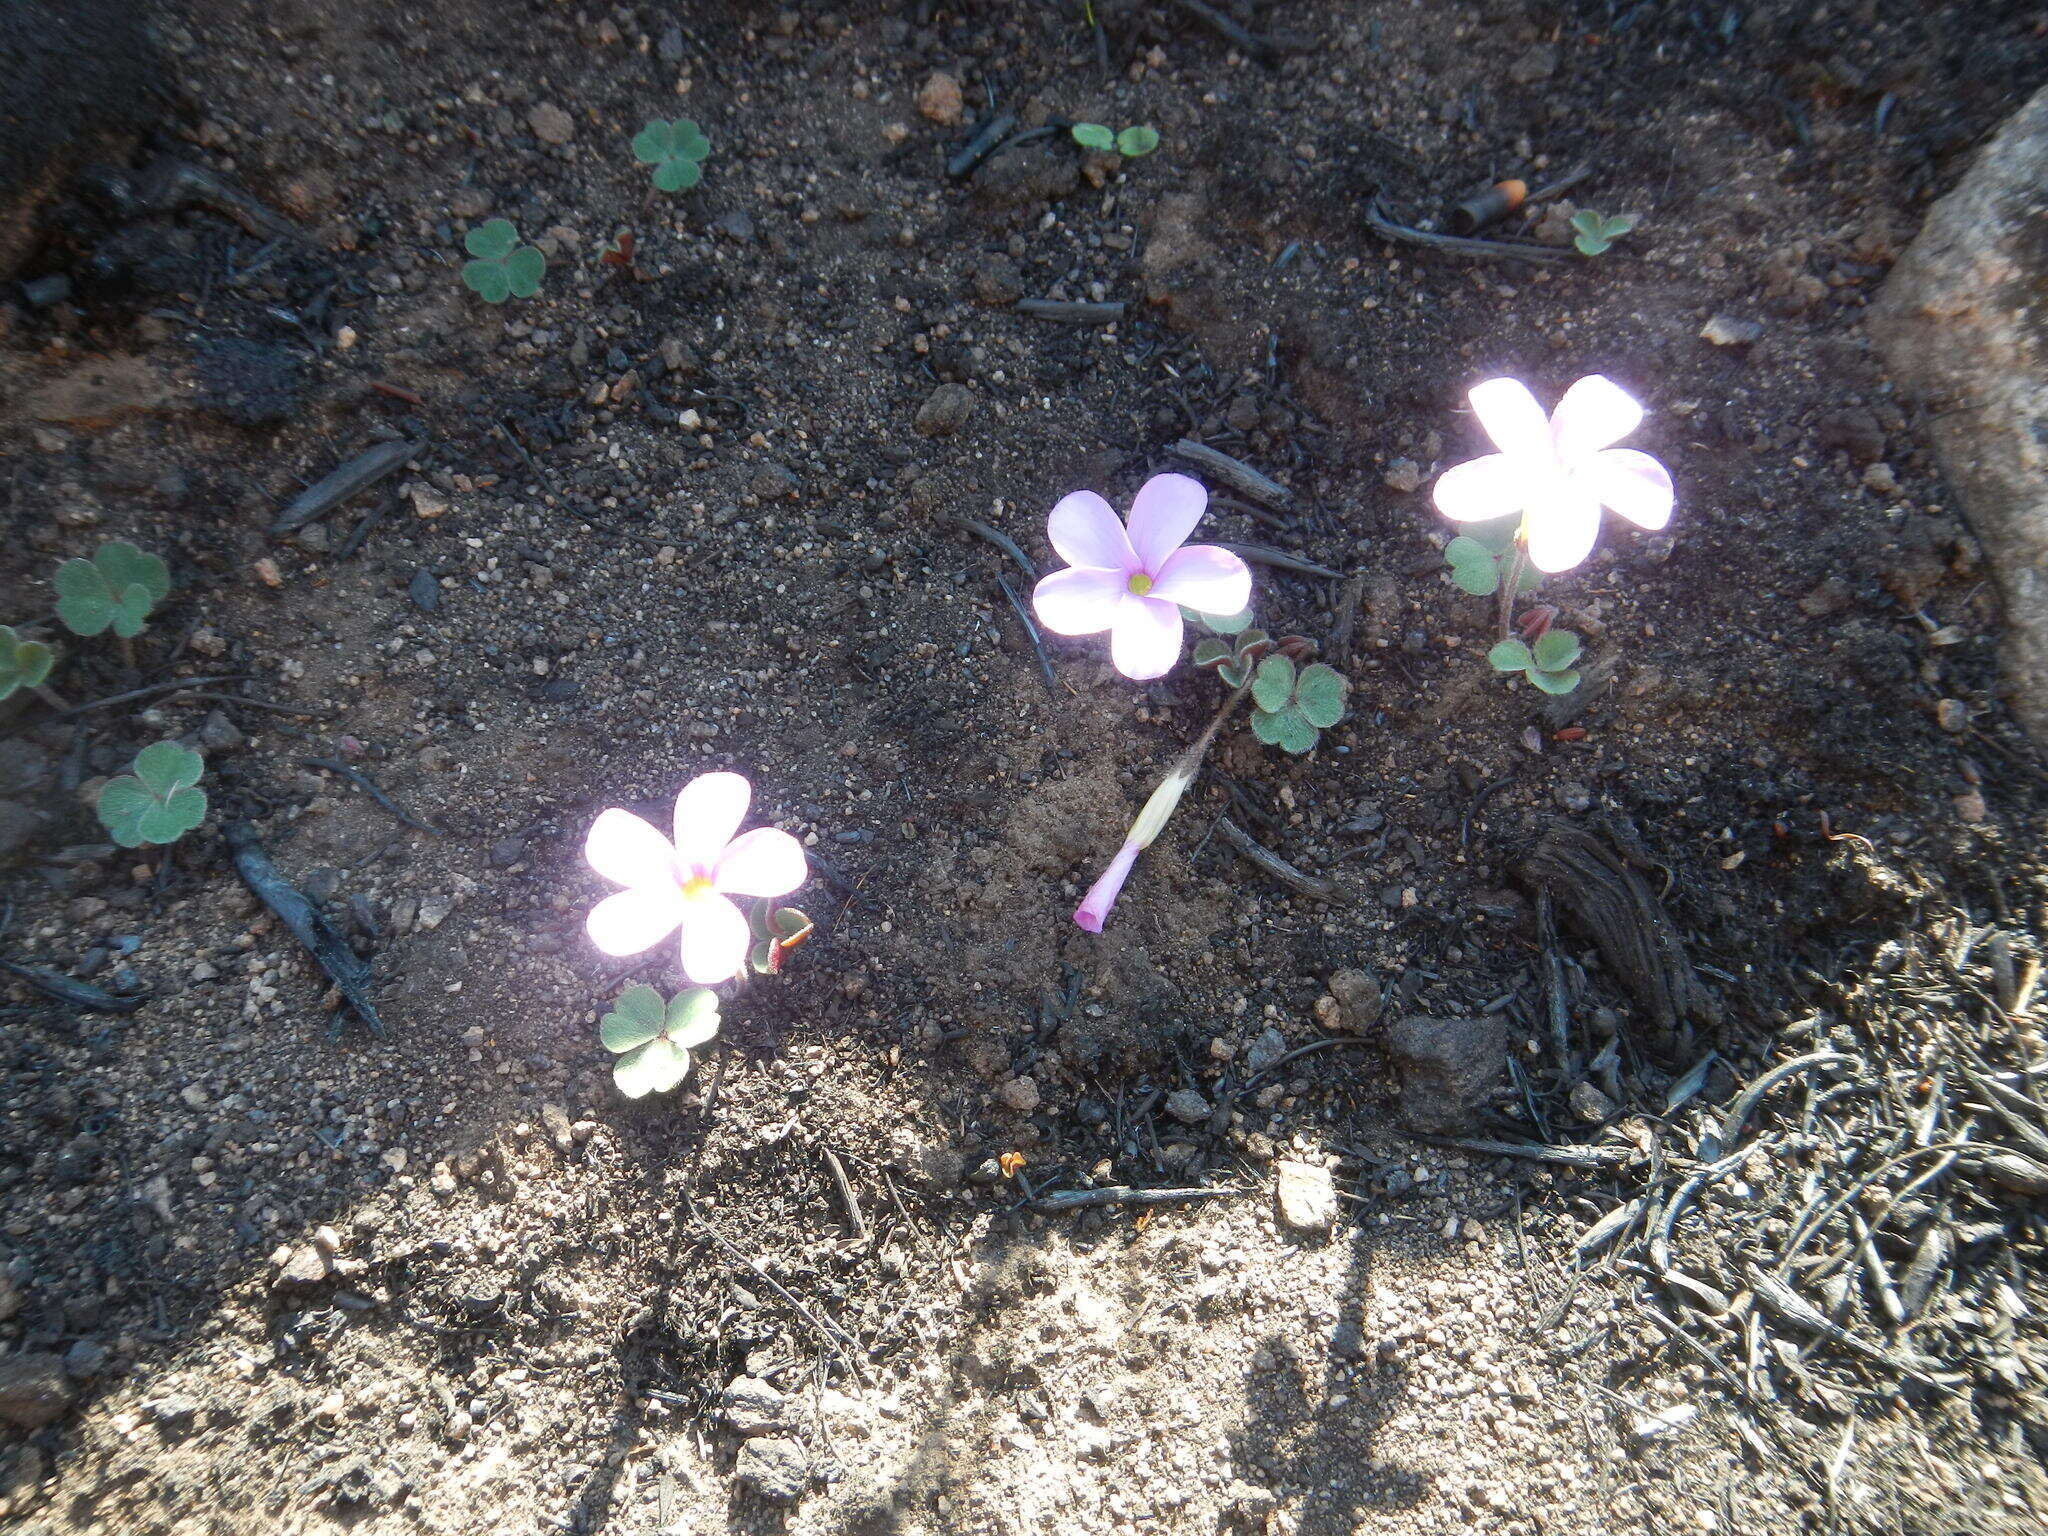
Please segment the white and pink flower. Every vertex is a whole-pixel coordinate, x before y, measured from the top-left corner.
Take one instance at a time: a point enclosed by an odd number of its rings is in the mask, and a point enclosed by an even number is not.
[[[1645,452],[1610,447],[1639,425],[1644,407],[1609,379],[1596,374],[1577,381],[1548,418],[1528,387],[1508,377],[1485,381],[1468,392],[1472,408],[1500,452],[1454,466],[1437,479],[1433,494],[1437,509],[1456,522],[1481,522],[1522,513],[1521,531],[1531,563],[1546,573],[1564,572],[1580,564],[1595,548],[1603,505],[1646,530],[1662,529],[1669,523],[1674,503],[1673,481],[1663,465]]]
[[[769,827],[738,834],[750,803],[751,787],[743,775],[715,771],[698,777],[683,788],[675,803],[673,841],[634,813],[615,808],[602,811],[586,837],[585,857],[594,870],[625,888],[599,902],[586,919],[589,938],[604,953],[618,957],[640,953],[679,930],[681,966],[691,981],[706,986],[733,979],[745,963],[750,942],[748,919],[729,897],[779,897],[796,889],[807,877],[803,847],[788,833]]]
[[[1154,476],[1136,493],[1127,526],[1101,495],[1085,490],[1066,496],[1052,509],[1048,524],[1050,542],[1069,567],[1043,578],[1034,589],[1033,603],[1041,623],[1062,636],[1110,632],[1112,661],[1121,673],[1137,681],[1165,676],[1180,655],[1183,636],[1182,606],[1205,614],[1236,614],[1248,606],[1251,574],[1241,559],[1218,546],[1185,544],[1206,509],[1207,490],[1191,477],[1171,473]]]

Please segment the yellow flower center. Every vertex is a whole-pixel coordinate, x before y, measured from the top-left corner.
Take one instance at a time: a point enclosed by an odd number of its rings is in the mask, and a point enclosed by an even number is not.
[[[1130,593],[1141,597],[1150,593],[1154,584],[1152,577],[1142,572],[1131,575],[1128,580],[1127,588]]]
[[[701,898],[712,893],[714,888],[711,880],[707,877],[699,875],[685,881],[682,886],[682,893],[685,899],[692,900]]]

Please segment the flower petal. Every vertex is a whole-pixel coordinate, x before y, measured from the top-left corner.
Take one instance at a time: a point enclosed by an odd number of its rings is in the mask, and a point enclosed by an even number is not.
[[[729,843],[718,861],[713,874],[714,888],[720,892],[759,897],[772,897],[785,895],[804,883],[808,872],[803,847],[788,833],[770,826],[752,830]]]
[[[1159,598],[1126,594],[1119,602],[1112,628],[1112,660],[1119,672],[1134,680],[1147,680],[1165,675],[1180,657],[1183,623],[1178,606]]]
[[[1578,380],[1563,396],[1552,416],[1552,430],[1560,459],[1565,465],[1576,468],[1580,461],[1628,435],[1640,424],[1644,411],[1640,403],[1605,376],[1593,375]]]
[[[1048,535],[1055,550],[1070,566],[1116,570],[1127,573],[1139,566],[1123,524],[1106,500],[1092,491],[1078,491],[1063,498],[1053,509],[1048,520]]]
[[[615,808],[604,810],[589,829],[584,850],[587,862],[603,877],[628,888],[673,883],[676,853],[670,843],[654,826],[631,812]]]
[[[1439,476],[1432,493],[1436,507],[1444,516],[1459,522],[1489,521],[1521,511],[1529,494],[1531,475],[1528,463],[1505,454],[1492,454],[1454,466]]]
[[[1092,933],[1101,932],[1109,912],[1115,902],[1140,850],[1139,844],[1127,841],[1087,893],[1073,915],[1073,920],[1083,929]]]
[[[680,955],[683,970],[692,982],[709,986],[734,979],[745,961],[751,937],[747,921],[738,908],[723,896],[714,894],[690,900],[682,924]]]
[[[1558,483],[1530,505],[1525,520],[1529,559],[1538,569],[1550,574],[1566,571],[1578,566],[1594,548],[1600,525],[1600,504],[1578,484],[1568,481]]]
[[[1033,591],[1033,606],[1041,622],[1056,634],[1081,635],[1103,632],[1112,626],[1120,599],[1127,593],[1129,577],[1124,570],[1074,566],[1043,578]]]
[[[1206,509],[1208,492],[1200,482],[1183,474],[1167,473],[1152,477],[1136,493],[1129,516],[1129,539],[1145,572],[1158,576],[1166,560],[1186,541]]]
[[[750,784],[741,774],[721,771],[700,775],[684,787],[677,797],[674,816],[676,859],[685,876],[710,872],[746,816],[751,795]]]
[[[1667,470],[1656,458],[1637,450],[1609,449],[1591,456],[1576,470],[1573,479],[1588,494],[1642,528],[1656,530],[1669,525],[1674,503],[1673,483]]]
[[[1507,456],[1549,462],[1554,452],[1550,422],[1533,393],[1517,379],[1501,378],[1480,383],[1467,392],[1471,407],[1496,446]]]
[[[643,951],[672,933],[683,919],[684,901],[680,888],[671,881],[665,884],[644,886],[619,892],[596,904],[586,919],[586,932],[598,949],[611,956],[627,956]]]
[[[1150,595],[1208,614],[1233,615],[1244,610],[1250,601],[1251,575],[1243,559],[1217,545],[1184,546],[1171,554],[1158,570]]]

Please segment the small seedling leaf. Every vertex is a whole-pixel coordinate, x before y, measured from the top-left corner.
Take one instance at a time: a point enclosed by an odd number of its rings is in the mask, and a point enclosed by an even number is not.
[[[1529,681],[1540,690],[1548,694],[1562,695],[1570,693],[1580,684],[1580,674],[1577,670],[1543,671],[1530,667],[1525,674]]]
[[[516,227],[506,218],[494,218],[470,230],[465,237],[464,247],[471,256],[487,261],[501,261],[512,253],[518,243]]]
[[[1252,610],[1248,607],[1235,614],[1223,615],[1203,614],[1199,617],[1207,627],[1218,635],[1231,636],[1240,634],[1251,624]]]
[[[1347,681],[1341,673],[1323,663],[1314,663],[1302,670],[1296,689],[1295,702],[1300,712],[1309,724],[1319,729],[1326,729],[1335,725],[1343,716]]]
[[[1533,565],[1524,563],[1516,582],[1516,592],[1520,594],[1533,591],[1541,585],[1544,573]]]
[[[1579,638],[1569,631],[1550,629],[1538,638],[1530,650],[1536,669],[1547,672],[1558,672],[1570,667],[1579,658],[1582,648]]]
[[[1218,665],[1232,657],[1232,649],[1224,640],[1214,637],[1208,637],[1197,642],[1192,653],[1192,664],[1198,667],[1209,667]]]
[[[1319,738],[1318,730],[1297,707],[1289,707],[1278,714],[1278,745],[1292,755],[1303,755],[1314,749]]]
[[[630,1051],[663,1033],[666,1022],[664,1004],[660,992],[652,986],[642,983],[627,988],[616,1000],[612,1009],[600,1020],[600,1039],[605,1048],[615,1053]]]
[[[1281,718],[1278,713],[1266,711],[1255,707],[1251,717],[1252,730],[1258,740],[1267,745],[1277,745],[1280,739],[1281,725]]]
[[[1464,524],[1459,537],[1469,539],[1497,556],[1509,551],[1522,520],[1522,514],[1516,514]]]
[[[1533,667],[1533,658],[1529,649],[1523,642],[1513,639],[1505,639],[1493,646],[1487,654],[1487,660],[1496,671],[1507,673],[1526,670]]]
[[[39,642],[22,640],[12,627],[0,626],[0,701],[20,689],[37,687],[48,677],[55,657],[50,647]]]
[[[171,844],[201,824],[207,811],[207,796],[195,786],[204,766],[201,755],[168,740],[144,749],[134,761],[134,773],[113,778],[102,789],[96,805],[100,820],[120,847]]]
[[[1605,221],[1602,232],[1605,237],[1611,241],[1629,233],[1637,226],[1638,221],[1636,217],[1631,215],[1615,215]]]
[[[764,975],[773,974],[779,970],[781,949],[773,938],[762,938],[753,944],[749,953],[749,965],[755,973]]]
[[[511,295],[511,283],[505,262],[500,260],[476,259],[465,264],[461,272],[463,282],[485,302],[495,304],[504,302]]]
[[[1156,129],[1148,125],[1135,125],[1123,129],[1116,137],[1115,144],[1119,153],[1128,158],[1142,157],[1154,151],[1160,143],[1160,136]]]
[[[718,1032],[720,1021],[717,995],[709,989],[700,987],[686,990],[678,994],[667,1006],[664,1034],[671,1042],[686,1049],[699,1047],[709,1042]]]
[[[631,149],[637,161],[647,164],[655,164],[672,157],[674,146],[674,140],[668,123],[659,119],[650,121],[631,139]]]
[[[774,912],[771,922],[775,935],[784,947],[791,947],[800,942],[812,931],[813,924],[806,914],[796,908],[780,908]]]
[[[1075,123],[1071,129],[1071,135],[1075,142],[1085,148],[1100,150],[1110,150],[1117,147],[1117,136],[1107,126],[1093,123]]]
[[[638,1099],[654,1092],[666,1092],[676,1087],[687,1073],[689,1066],[688,1052],[665,1038],[654,1038],[647,1041],[621,1056],[614,1066],[615,1084],[626,1097]]]
[[[155,743],[143,749],[134,760],[134,772],[146,788],[157,796],[166,798],[180,790],[197,784],[204,771],[203,755],[169,740]]]
[[[1285,656],[1276,654],[1265,657],[1260,663],[1252,684],[1252,697],[1258,709],[1270,713],[1284,707],[1293,696],[1296,680],[1296,672],[1293,662]]]
[[[1251,665],[1250,661],[1233,661],[1224,664],[1218,668],[1218,675],[1225,684],[1233,689],[1243,687],[1250,673]]]
[[[92,559],[113,590],[122,591],[133,585],[143,588],[150,604],[160,602],[168,595],[170,584],[168,567],[161,558],[122,540],[105,544]]]
[[[694,187],[701,181],[702,173],[701,163],[693,160],[676,158],[663,161],[655,170],[653,180],[657,188],[665,192],[678,192]]]
[[[1498,562],[1494,554],[1475,540],[1460,535],[1447,545],[1444,552],[1453,584],[1471,595],[1486,596],[1497,591],[1500,579]]]
[[[512,295],[524,298],[533,296],[537,291],[546,266],[545,257],[537,246],[527,245],[519,248],[505,259],[504,270],[509,291]]]

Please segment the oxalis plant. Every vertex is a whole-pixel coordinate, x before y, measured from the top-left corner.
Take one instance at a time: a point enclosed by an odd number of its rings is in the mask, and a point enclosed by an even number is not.
[[[21,637],[12,626],[0,626],[0,701],[4,701],[20,690],[41,688],[51,672],[54,662],[54,653],[49,645]]]
[[[1574,246],[1581,254],[1591,257],[1601,256],[1617,241],[1635,228],[1638,220],[1632,215],[1604,216],[1595,211],[1581,209],[1569,220],[1574,233]]]
[[[1476,596],[1497,595],[1498,639],[1486,655],[1495,672],[1519,676],[1543,693],[1562,695],[1579,687],[1580,637],[1555,625],[1558,609],[1539,604],[1517,618],[1516,604],[1548,575],[1570,571],[1590,556],[1598,537],[1604,506],[1648,531],[1668,526],[1675,502],[1672,480],[1662,464],[1644,452],[1610,446],[1635,430],[1645,414],[1641,404],[1605,376],[1593,375],[1574,383],[1548,418],[1531,390],[1516,380],[1501,377],[1472,387],[1468,396],[1474,413],[1500,451],[1450,468],[1437,480],[1432,496],[1439,511],[1465,529],[1445,545],[1444,556],[1453,585]]]
[[[494,218],[469,230],[463,244],[472,258],[461,269],[462,282],[487,303],[500,304],[510,297],[531,297],[537,292],[546,267],[545,255],[534,245],[521,243],[515,226],[505,218]]]
[[[1075,492],[1055,506],[1048,521],[1049,542],[1068,566],[1036,584],[1033,607],[1045,627],[1064,636],[1109,632],[1112,662],[1125,676],[1142,681],[1165,676],[1180,658],[1186,623],[1193,622],[1211,632],[1195,646],[1194,665],[1214,671],[1230,692],[1199,738],[1174,761],[1127,832],[1120,849],[1073,914],[1078,926],[1099,933],[1138,856],[1163,830],[1224,724],[1247,697],[1253,702],[1252,732],[1262,742],[1304,755],[1343,717],[1347,681],[1330,666],[1309,661],[1314,643],[1299,635],[1276,639],[1250,622],[1250,572],[1239,557],[1220,547],[1185,543],[1206,510],[1208,494],[1200,482],[1179,473],[1155,476],[1138,491],[1126,522],[1095,492]]]
[[[96,806],[99,819],[117,844],[127,848],[174,843],[202,824],[209,805],[204,791],[196,787],[205,770],[202,754],[167,739],[143,748],[133,761],[131,773],[110,779],[100,790]]]
[[[63,562],[54,578],[58,618],[69,631],[81,637],[95,636],[109,629],[124,642],[141,633],[152,610],[166,598],[170,587],[169,570],[163,559],[123,540],[104,544],[90,559],[76,558]]]
[[[712,147],[694,120],[683,118],[670,121],[650,120],[630,143],[636,160],[653,167],[652,179],[658,190],[674,193],[696,186],[701,179],[703,162]]]
[[[804,913],[777,901],[804,883],[808,865],[800,843],[775,827],[740,832],[752,795],[747,778],[727,771],[696,777],[677,794],[671,837],[628,810],[613,808],[600,813],[586,837],[585,858],[598,873],[623,888],[594,906],[585,927],[596,948],[611,956],[634,955],[678,934],[680,967],[695,987],[667,1000],[653,987],[638,983],[622,994],[600,1025],[601,1042],[621,1059],[614,1065],[614,1081],[629,1098],[671,1090],[688,1072],[690,1051],[713,1039],[719,1025],[717,985],[742,986],[750,975],[779,975],[788,953],[807,937],[813,925]],[[743,914],[734,897],[750,900],[752,911]]]

